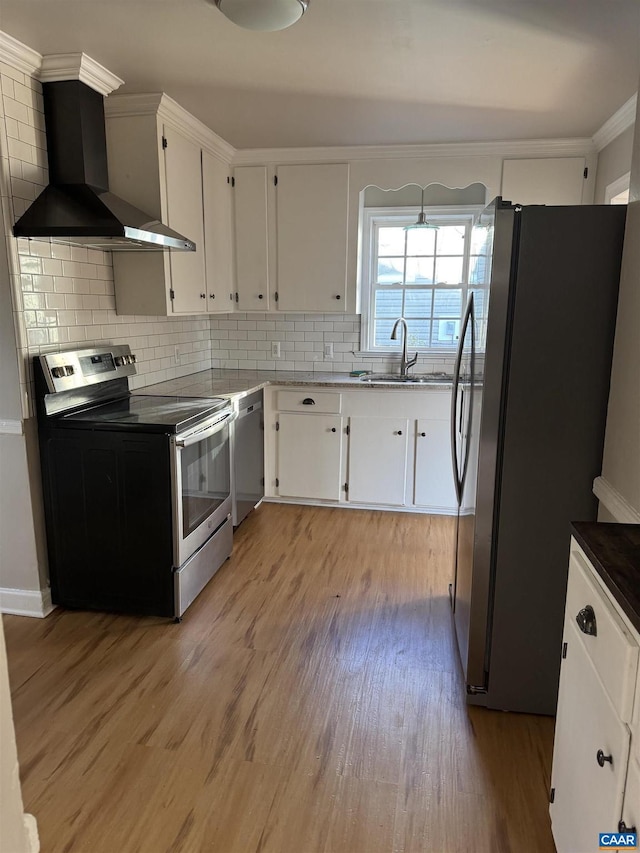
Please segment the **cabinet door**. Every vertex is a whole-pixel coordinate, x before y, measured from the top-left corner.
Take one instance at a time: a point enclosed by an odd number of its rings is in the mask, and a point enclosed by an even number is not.
[[[640,832],[640,765],[633,757],[629,763],[625,793],[622,814],[622,819],[627,828],[634,828]]]
[[[169,256],[172,288],[174,292],[172,307],[174,313],[205,313],[207,309],[205,286],[204,238],[202,196],[201,148],[167,125],[162,131],[167,143],[164,152],[165,158],[167,225],[196,243],[196,252],[170,251]]]
[[[552,783],[554,800],[550,807],[553,833],[558,853],[587,853],[598,850],[598,833],[616,830],[621,813],[630,742],[629,729],[619,719],[598,677],[593,664],[585,650],[572,616],[566,623],[564,640],[567,644],[567,654],[562,664],[553,760]],[[611,762],[605,761],[601,767],[597,757],[600,750]]]
[[[441,510],[445,509],[455,513],[457,505],[453,476],[451,455],[448,451],[450,444],[450,421],[440,420],[420,420],[416,422],[415,451],[414,503],[418,506],[430,507]]]
[[[267,168],[262,166],[250,167],[239,167],[234,170],[234,182],[235,258],[236,266],[236,308],[241,311],[249,311],[254,310],[265,311],[269,310],[269,299],[267,189]]]
[[[209,312],[227,312],[233,310],[232,241],[231,192],[228,166],[208,152],[202,151],[202,174],[204,221],[205,264],[207,304]]]
[[[348,499],[352,502],[401,506],[405,504],[409,420],[399,418],[378,418],[352,417],[350,421],[348,492]]]
[[[278,491],[281,496],[338,501],[341,497],[342,443],[342,417],[334,415],[311,415],[295,413],[280,413],[278,417],[279,427],[277,434],[277,463]]]
[[[582,156],[572,158],[516,159],[503,161],[502,197],[518,204],[581,205],[583,196],[585,160]]]
[[[278,310],[291,312],[342,312],[346,310],[346,283],[349,167],[345,164],[279,166],[277,172],[277,274]]]

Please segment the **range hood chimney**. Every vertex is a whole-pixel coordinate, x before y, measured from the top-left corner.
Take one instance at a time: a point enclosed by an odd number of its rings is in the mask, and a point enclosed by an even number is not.
[[[103,97],[124,82],[83,54],[44,57],[42,76],[50,183],[14,225],[14,236],[40,239],[107,250],[141,251],[171,249],[194,251],[196,247],[194,243],[110,192],[108,188],[107,155]]]

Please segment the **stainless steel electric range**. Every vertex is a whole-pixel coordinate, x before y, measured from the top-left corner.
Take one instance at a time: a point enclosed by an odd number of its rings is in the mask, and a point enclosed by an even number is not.
[[[232,551],[229,427],[235,415],[230,404],[223,398],[158,397],[130,393],[128,377],[136,373],[136,358],[128,346],[106,346],[99,348],[42,355],[34,361],[40,447],[52,598],[55,603],[66,607],[169,616],[178,620]]]

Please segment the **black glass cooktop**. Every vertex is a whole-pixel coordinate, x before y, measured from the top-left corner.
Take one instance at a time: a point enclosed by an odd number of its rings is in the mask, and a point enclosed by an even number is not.
[[[91,428],[140,430],[140,431],[177,433],[182,432],[213,415],[229,403],[225,398],[194,398],[171,396],[131,395],[119,400],[62,416],[58,421],[73,427],[83,424]]]

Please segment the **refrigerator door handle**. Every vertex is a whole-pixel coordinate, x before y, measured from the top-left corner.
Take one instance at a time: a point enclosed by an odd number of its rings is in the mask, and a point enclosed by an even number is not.
[[[458,403],[458,394],[460,378],[460,373],[464,343],[464,338],[467,320],[467,315],[466,313],[462,326],[458,344],[454,371],[450,425],[451,439],[452,463],[455,490],[458,506],[461,502],[461,486],[457,445]]]
[[[450,420],[451,438],[452,462],[455,488],[458,505],[461,506],[464,481],[464,473],[468,459],[468,446],[465,450],[467,458],[465,459],[464,472],[460,471],[458,455],[457,441],[458,421],[460,422],[460,433],[462,424],[463,406],[458,411],[458,393],[460,382],[460,375],[465,338],[468,325],[473,319],[473,310],[474,302],[472,293],[469,298],[461,330],[456,357],[452,393],[451,422]],[[472,324],[472,349],[474,342],[474,330]]]

